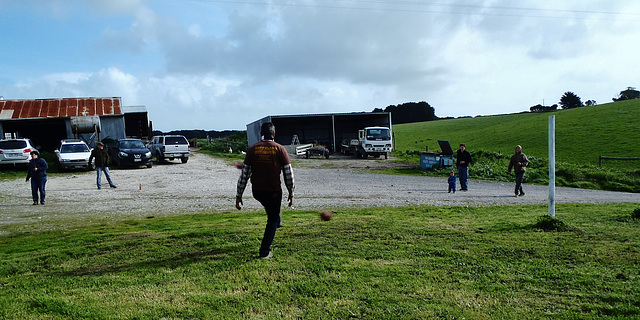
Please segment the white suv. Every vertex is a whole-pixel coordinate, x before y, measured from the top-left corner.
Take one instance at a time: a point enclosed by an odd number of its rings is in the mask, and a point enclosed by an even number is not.
[[[180,159],[182,163],[187,163],[190,155],[190,148],[188,140],[183,135],[165,135],[163,136],[154,136],[147,146],[158,163],[163,163],[168,160]]]
[[[80,140],[62,140],[59,148],[55,151],[58,160],[59,166],[61,170],[72,169],[80,169],[91,170],[92,168],[92,164],[88,162],[92,151],[86,143]]]
[[[18,138],[14,139],[4,139],[0,140],[0,164],[23,165],[28,165],[31,158],[30,152],[38,150],[32,145],[31,140],[26,138]]]

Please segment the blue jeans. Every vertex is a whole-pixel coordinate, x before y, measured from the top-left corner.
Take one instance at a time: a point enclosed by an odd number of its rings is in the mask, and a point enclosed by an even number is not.
[[[468,179],[468,167],[464,166],[458,166],[458,172],[461,189],[462,190],[468,190],[468,185],[467,187]]]
[[[35,178],[31,178],[31,182],[32,196],[34,203],[38,203],[38,197],[40,194],[40,203],[44,203],[45,201],[46,194],[45,187],[47,180],[46,175],[45,177]]]
[[[111,179],[111,178],[108,166],[100,167],[96,166],[97,178],[97,187],[100,188],[101,188],[101,175],[103,170],[105,175],[105,176],[110,186],[113,186],[114,184]]]
[[[281,214],[282,190],[276,191],[254,191],[253,194],[254,198],[262,204],[267,214],[267,222],[259,253],[262,258],[269,254],[271,245],[274,239],[276,231],[281,221],[280,212]]]

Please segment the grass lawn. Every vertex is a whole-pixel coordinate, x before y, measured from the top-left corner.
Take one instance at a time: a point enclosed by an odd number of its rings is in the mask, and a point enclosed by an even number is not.
[[[462,207],[419,207],[336,210],[332,221],[322,222],[316,211],[288,211],[274,242],[272,260],[257,259],[257,252],[266,218],[262,212],[230,212],[188,215],[82,226],[42,232],[0,234],[0,319],[253,319],[292,318],[317,319],[530,319],[534,318],[593,319],[599,318],[636,319],[640,318],[640,235],[639,204],[557,205],[557,217],[569,227],[567,231],[544,231],[534,225],[547,214],[546,206]]]
[[[625,157],[640,157],[640,130],[637,130],[637,120],[640,115],[640,99],[631,100],[579,108],[540,113],[525,113],[469,118],[452,119],[395,125],[393,126],[396,143],[396,150],[404,152],[408,150],[425,151],[427,145],[432,153],[441,151],[437,140],[448,140],[455,152],[460,143],[465,143],[469,151],[499,152],[508,155],[513,154],[516,145],[522,145],[524,153],[530,156],[547,159],[548,155],[548,118],[552,115],[556,115],[556,161],[565,163],[598,166],[600,156]],[[604,167],[617,167],[638,168],[639,161],[609,161],[602,162]]]

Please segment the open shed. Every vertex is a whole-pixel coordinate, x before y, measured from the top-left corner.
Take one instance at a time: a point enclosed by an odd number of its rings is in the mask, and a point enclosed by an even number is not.
[[[90,97],[84,98],[21,99],[11,100],[0,100],[0,138],[30,138],[36,146],[45,151],[54,151],[63,139],[78,138],[85,140],[90,146],[95,146],[95,142],[106,138],[115,139],[125,138],[127,135],[125,131],[125,114],[120,97]],[[135,124],[146,119],[146,111],[138,107],[131,110],[131,115]],[[146,130],[148,130],[148,126],[143,126]],[[144,116],[139,115],[142,111]],[[136,132],[141,130],[131,130]]]
[[[340,152],[341,141],[345,139],[350,139],[357,138],[358,131],[366,127],[376,126],[391,127],[392,123],[390,112],[362,112],[356,113],[312,114],[268,116],[253,122],[247,125],[247,132],[248,144],[252,145],[256,143],[260,140],[260,128],[263,123],[268,122],[272,122],[276,128],[276,134],[275,141],[283,145],[289,145],[295,142],[302,144],[313,143],[315,142],[324,145],[333,152]]]

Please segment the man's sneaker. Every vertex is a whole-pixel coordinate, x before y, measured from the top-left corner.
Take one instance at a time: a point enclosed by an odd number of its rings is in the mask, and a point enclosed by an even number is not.
[[[45,201],[41,201],[40,205],[41,203],[41,205],[45,205]]]
[[[267,259],[272,258],[273,255],[272,252],[268,252],[270,253],[266,256],[262,256],[259,258],[263,259]]]
[[[523,196],[526,194],[524,192],[520,192],[519,196]]]
[[[99,190],[102,188],[99,186],[96,188]]]
[[[33,205],[38,205],[38,203],[39,202],[35,201],[34,200]]]
[[[116,185],[110,185],[111,188],[117,188]]]

